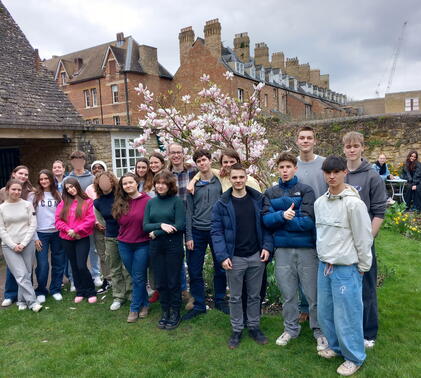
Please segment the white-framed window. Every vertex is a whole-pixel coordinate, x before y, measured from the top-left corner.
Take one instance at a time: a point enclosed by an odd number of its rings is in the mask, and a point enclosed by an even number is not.
[[[118,85],[114,84],[116,85],[111,85],[112,99],[112,103],[118,103],[119,101]]]
[[[253,78],[257,77],[256,76],[256,70],[254,66],[253,65],[250,69],[250,76]]]
[[[92,106],[91,99],[91,97],[90,90],[83,90],[84,95],[85,107],[87,108]]]
[[[243,75],[244,75],[244,64],[240,62],[235,62],[235,70],[239,73]]]
[[[92,88],[91,91],[92,106],[95,107],[97,106],[97,90],[96,88]]]
[[[121,120],[119,115],[115,115],[117,116],[113,116],[113,124],[117,126],[121,125]]]
[[[61,81],[61,85],[66,85],[67,83],[66,76],[66,72],[62,72],[60,73]]]
[[[134,171],[136,161],[141,155],[137,150],[131,147],[131,143],[132,143],[135,137],[123,136],[119,135],[112,138],[112,155],[114,172],[118,178],[124,174],[129,171]]]
[[[244,90],[242,88],[238,88],[237,91],[237,97],[242,103],[244,100]]]
[[[406,98],[405,101],[405,111],[419,111],[419,98]]]
[[[99,124],[100,122],[99,118],[93,118],[92,120],[92,124]]]

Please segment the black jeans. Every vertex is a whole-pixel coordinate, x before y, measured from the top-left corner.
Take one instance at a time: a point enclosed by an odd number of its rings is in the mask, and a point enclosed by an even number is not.
[[[179,233],[160,236],[150,242],[150,254],[152,262],[152,266],[155,279],[155,285],[160,294],[160,301],[163,312],[171,309],[175,311],[180,311],[181,303],[181,285],[180,272],[184,255],[183,242],[183,233]]]
[[[87,267],[87,262],[90,246],[89,236],[78,240],[69,240],[61,239],[63,247],[70,262],[72,270],[74,282],[76,289],[76,295],[88,298],[96,295],[96,292],[92,277]]]
[[[377,292],[377,263],[374,243],[373,241],[372,252],[372,265],[369,271],[364,273],[363,278],[362,289],[363,305],[364,309],[363,314],[363,322],[364,338],[368,340],[376,340],[378,331],[378,315]]]

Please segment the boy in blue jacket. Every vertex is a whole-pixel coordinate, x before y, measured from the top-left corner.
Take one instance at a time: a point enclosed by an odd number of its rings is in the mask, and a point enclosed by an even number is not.
[[[293,338],[299,337],[300,329],[299,320],[298,289],[300,284],[309,305],[310,326],[317,341],[317,351],[323,350],[328,347],[327,342],[320,329],[317,319],[317,273],[318,261],[315,246],[315,236],[314,207],[315,195],[313,189],[307,185],[300,183],[296,175],[297,169],[297,159],[291,152],[282,152],[278,158],[276,163],[280,177],[279,184],[266,190],[265,194],[271,205],[264,210],[263,223],[273,232],[275,251],[275,270],[277,283],[283,297],[283,307],[284,331],[276,341],[277,346],[285,346]]]
[[[272,236],[263,226],[261,214],[266,202],[265,197],[259,192],[246,186],[247,176],[245,169],[239,164],[235,164],[231,168],[229,177],[232,187],[225,192],[213,207],[211,233],[215,256],[217,260],[226,271],[227,279],[230,292],[230,318],[232,329],[232,334],[228,344],[230,349],[235,349],[240,343],[244,326],[242,296],[243,281],[247,286],[247,326],[251,337],[259,344],[267,344],[268,340],[260,329],[260,293],[265,263],[269,259],[273,246]]]

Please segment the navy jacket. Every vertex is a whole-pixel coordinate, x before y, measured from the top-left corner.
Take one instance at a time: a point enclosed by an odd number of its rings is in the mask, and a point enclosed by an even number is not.
[[[220,264],[228,258],[232,258],[235,248],[236,226],[235,211],[231,200],[232,188],[225,192],[214,206],[212,213],[212,220],[211,235],[214,252],[217,260]],[[255,208],[255,215],[256,228],[260,249],[267,249],[272,255],[273,251],[273,239],[271,234],[264,226],[262,220],[262,212],[265,206],[267,200],[261,193],[254,189],[247,186],[245,187],[252,200]]]
[[[270,205],[264,209],[263,216],[264,225],[273,232],[274,240],[274,246],[282,248],[315,248],[316,239],[315,234],[314,208],[315,196],[314,192],[310,186],[300,183],[296,176],[289,181],[284,183],[280,179],[278,185],[272,187],[266,190],[265,195],[269,201]],[[294,204],[295,217],[291,220],[286,220],[283,216],[284,212],[293,204]]]

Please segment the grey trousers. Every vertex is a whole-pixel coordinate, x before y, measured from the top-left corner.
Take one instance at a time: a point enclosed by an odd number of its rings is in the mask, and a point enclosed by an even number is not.
[[[311,248],[277,248],[275,251],[275,271],[277,283],[283,297],[283,315],[285,331],[289,333],[293,338],[298,337],[301,328],[299,324],[299,312],[298,289],[300,283],[304,294],[309,304],[309,310],[310,326],[313,330],[314,337],[317,338],[323,335],[317,320],[317,282],[318,260],[316,250]]]
[[[249,257],[241,257],[233,256],[231,260],[232,262],[232,270],[226,270],[227,281],[230,291],[229,307],[230,309],[230,319],[233,332],[240,332],[244,327],[242,299],[242,290],[244,279],[246,283],[248,296],[247,301],[247,325],[249,329],[258,328],[260,323],[260,293],[265,263],[260,261],[260,252],[256,252],[255,254]]]
[[[36,302],[36,296],[31,279],[32,270],[35,258],[35,247],[33,239],[21,253],[17,253],[12,250],[7,245],[2,245],[3,254],[8,267],[10,271],[15,278],[18,285],[18,293],[17,304],[26,304],[30,309]]]

